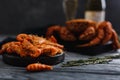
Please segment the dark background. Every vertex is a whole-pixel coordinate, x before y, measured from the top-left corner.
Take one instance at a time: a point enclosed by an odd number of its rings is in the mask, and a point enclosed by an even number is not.
[[[0,0],[0,34],[16,34],[20,33],[25,30],[31,28],[38,28],[46,26],[52,24],[59,24],[64,25],[65,19],[64,12],[63,14],[62,1],[64,0]],[[106,12],[106,20],[108,20],[112,22],[114,28],[117,32],[119,35],[120,33],[120,0],[106,0],[107,5]],[[84,16],[85,4],[87,0],[79,0],[79,7],[78,9],[76,18],[84,18]]]

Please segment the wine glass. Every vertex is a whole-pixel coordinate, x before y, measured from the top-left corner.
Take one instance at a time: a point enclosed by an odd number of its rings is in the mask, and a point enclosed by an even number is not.
[[[70,20],[75,18],[77,10],[78,4],[78,0],[63,0],[63,8],[66,19],[66,20]]]

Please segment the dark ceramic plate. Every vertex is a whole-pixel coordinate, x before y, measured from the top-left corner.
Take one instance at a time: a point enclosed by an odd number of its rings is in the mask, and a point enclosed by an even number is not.
[[[60,63],[64,61],[65,54],[64,53],[58,54],[57,55],[52,57],[48,56],[41,56],[37,58],[25,57],[21,57],[17,55],[13,55],[5,53],[1,56],[4,58],[2,58],[5,63],[11,65],[15,66],[24,67],[28,65],[28,64],[40,62],[41,63],[51,65],[55,65]]]
[[[108,52],[114,50],[113,47],[112,42],[110,42],[104,45],[98,45],[87,47],[75,47],[79,44],[82,44],[78,42],[62,42],[64,41],[61,42],[59,43],[64,45],[65,49],[66,50],[70,52],[76,52],[81,54],[90,55],[95,55]]]
[[[113,48],[112,43],[108,43],[110,44],[100,45],[88,47],[83,47],[79,48],[75,47],[71,48],[72,47],[67,47],[67,50],[72,52],[76,52],[81,54],[90,55],[96,55],[108,52],[113,50]]]

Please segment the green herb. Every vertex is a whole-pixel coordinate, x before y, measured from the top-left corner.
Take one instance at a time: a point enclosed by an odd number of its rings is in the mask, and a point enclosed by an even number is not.
[[[63,64],[62,63],[62,67],[66,67],[79,66],[83,65],[96,64],[103,64],[108,63],[114,59],[116,59],[120,58],[120,55],[117,55],[113,56],[106,56],[102,58],[89,58],[84,60],[80,59],[81,60],[75,60],[69,61]]]

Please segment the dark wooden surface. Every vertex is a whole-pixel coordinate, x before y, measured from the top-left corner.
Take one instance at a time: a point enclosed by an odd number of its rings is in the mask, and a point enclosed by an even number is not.
[[[60,80],[62,79],[67,80],[119,80],[120,76],[120,59],[116,59],[111,62],[109,63],[111,64],[104,64],[88,65],[72,67],[60,67],[61,64],[55,65],[53,70],[51,71],[41,72],[37,72],[31,73],[26,71],[24,67],[19,67],[11,66],[6,64],[2,61],[2,57],[0,57],[0,80],[41,80],[39,79],[46,80],[57,80],[55,79]],[[65,61],[70,60],[75,60],[80,59],[87,58],[90,56],[85,56],[78,54],[74,53],[70,53],[68,52],[66,53],[66,57]],[[108,53],[105,55],[112,54],[110,55],[116,54],[120,54],[118,53]],[[100,56],[104,56],[105,54],[103,55],[98,55]]]
[[[82,66],[68,67],[61,67],[61,64],[63,63],[56,65],[54,65],[54,69],[52,71],[38,72],[31,73],[26,71],[25,68],[26,67],[17,67],[6,64],[2,61],[2,56],[0,56],[0,80],[119,80],[120,78],[120,59],[116,59],[112,60],[109,64],[103,64],[87,65]],[[79,53],[76,53],[65,51],[65,60],[64,62],[71,60],[86,59],[86,58],[95,57],[103,57],[107,55],[115,55],[120,54],[120,50],[116,51],[112,51],[105,53],[100,54],[95,56],[91,56],[83,55]],[[7,37],[8,36],[1,36],[0,39],[1,40]]]

